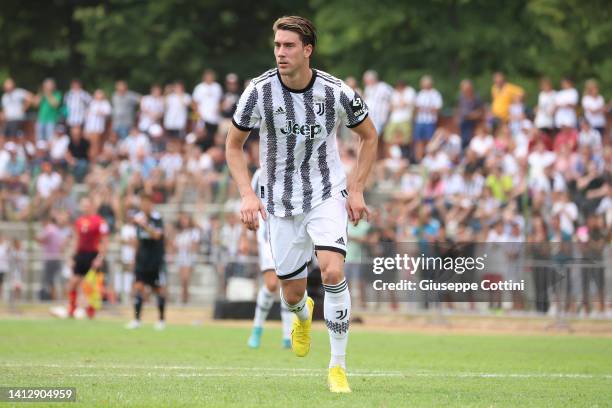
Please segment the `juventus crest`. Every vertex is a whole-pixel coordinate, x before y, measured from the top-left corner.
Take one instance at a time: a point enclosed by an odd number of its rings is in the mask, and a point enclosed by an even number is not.
[[[319,102],[315,102],[315,110],[316,114],[320,116],[324,115],[325,111],[325,103],[322,101],[317,101]]]

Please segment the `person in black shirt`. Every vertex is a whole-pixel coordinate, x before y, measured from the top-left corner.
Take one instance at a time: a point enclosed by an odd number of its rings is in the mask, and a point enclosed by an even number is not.
[[[66,161],[69,165],[74,176],[77,182],[82,182],[88,171],[89,163],[89,156],[90,142],[83,137],[81,127],[73,127],[71,130],[70,140],[67,153],[66,154]]]
[[[134,303],[135,319],[126,326],[130,329],[134,329],[140,327],[141,312],[145,285],[150,286],[157,295],[159,314],[159,320],[155,326],[156,331],[165,328],[164,317],[166,294],[164,231],[164,225],[160,214],[153,210],[153,203],[151,195],[143,194],[141,198],[141,211],[133,218],[137,228],[137,237],[138,243],[135,264]]]

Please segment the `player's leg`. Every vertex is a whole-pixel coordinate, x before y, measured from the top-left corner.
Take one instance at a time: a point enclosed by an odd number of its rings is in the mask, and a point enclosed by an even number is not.
[[[144,275],[142,269],[136,265],[135,272],[135,281],[133,287],[133,291],[134,297],[133,301],[134,313],[134,318],[125,328],[131,329],[135,329],[141,326],[141,316],[144,293],[145,283]]]
[[[298,356],[304,356],[310,351],[310,330],[314,305],[313,300],[307,296],[306,289],[307,265],[312,256],[312,242],[306,231],[304,220],[306,216],[302,215],[291,217],[277,217],[270,215],[266,224],[269,232],[271,250],[276,266],[276,273],[281,282],[281,301],[289,311],[295,315],[292,327],[291,341],[294,353]]]
[[[157,304],[159,316],[158,322],[155,324],[154,328],[157,330],[163,330],[165,327],[165,308],[167,292],[165,284],[161,286],[155,287],[153,288],[157,296]]]
[[[257,297],[252,331],[248,341],[249,348],[258,348],[260,345],[261,337],[263,330],[263,325],[268,316],[269,312],[273,305],[274,301],[274,296],[278,289],[278,280],[274,271],[274,269],[268,269],[263,271],[263,280],[264,282],[259,291]]]
[[[73,274],[68,282],[67,289],[69,302],[68,311],[68,316],[73,317],[76,310],[77,304],[78,288],[80,285],[84,276],[86,275],[90,268],[91,264],[97,253],[90,253],[80,252],[75,255],[73,260],[74,264],[73,269]]]
[[[329,335],[331,350],[328,381],[331,392],[350,392],[346,375],[346,350],[347,346],[351,311],[351,300],[347,283],[344,273],[344,259],[346,254],[347,232],[347,214],[345,205],[346,201],[344,197],[339,196],[330,198],[312,210],[308,217],[307,224],[308,233],[315,244],[315,249],[320,268],[325,295],[324,302],[324,316]]]

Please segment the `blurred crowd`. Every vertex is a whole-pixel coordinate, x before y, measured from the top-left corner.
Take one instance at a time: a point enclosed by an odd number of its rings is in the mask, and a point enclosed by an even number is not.
[[[361,81],[351,77],[344,80],[364,98],[380,138],[379,158],[369,181],[367,201],[374,211],[370,220],[349,228],[348,270],[362,258],[384,251],[376,243],[419,242],[434,244],[438,242],[598,242],[602,250],[610,246],[612,219],[612,138],[607,118],[612,105],[600,94],[596,80],[587,80],[580,92],[570,78],[563,78],[558,87],[543,77],[535,106],[528,105],[526,92],[499,72],[493,75],[491,88],[481,95],[467,78],[459,84],[457,93],[446,104],[431,75],[422,77],[419,84],[387,84],[373,71],[366,71]],[[241,91],[248,83],[229,73],[221,85],[212,70],[206,70],[190,94],[182,81],[152,86],[145,96],[131,90],[125,80],[118,80],[111,95],[74,79],[64,93],[52,79],[45,79],[36,93],[23,89],[11,78],[4,80],[0,129],[0,221],[41,221],[37,238],[50,260],[59,259],[70,238],[71,223],[78,214],[78,197],[91,196],[120,246],[121,272],[115,274],[118,291],[128,293],[135,240],[131,218],[138,207],[138,197],[143,191],[175,211],[167,212],[169,252],[181,277],[181,301],[188,302],[190,277],[198,254],[231,259],[256,254],[256,248],[235,215],[239,201],[236,189],[229,180],[224,151],[225,138]],[[357,161],[358,138],[347,128],[340,128],[338,136],[341,157],[348,173]],[[6,237],[0,240],[0,276],[13,269],[7,266],[24,245]],[[244,149],[252,172],[258,167],[258,131],[254,129]],[[44,281],[50,297],[57,297],[53,283],[63,268],[61,264],[45,266]],[[604,282],[592,278],[598,294]],[[548,305],[539,305],[539,311],[548,311]],[[361,280],[358,267],[352,274]]]

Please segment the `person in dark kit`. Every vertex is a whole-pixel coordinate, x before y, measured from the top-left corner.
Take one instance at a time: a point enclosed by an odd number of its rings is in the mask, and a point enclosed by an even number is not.
[[[164,225],[160,214],[153,210],[153,203],[151,195],[141,194],[140,212],[134,218],[137,230],[136,236],[138,241],[135,265],[134,304],[134,319],[126,326],[129,330],[141,327],[141,313],[145,286],[149,286],[156,293],[159,313],[159,320],[154,326],[156,330],[162,330],[166,327],[164,317],[166,297],[166,281],[164,235]]]

